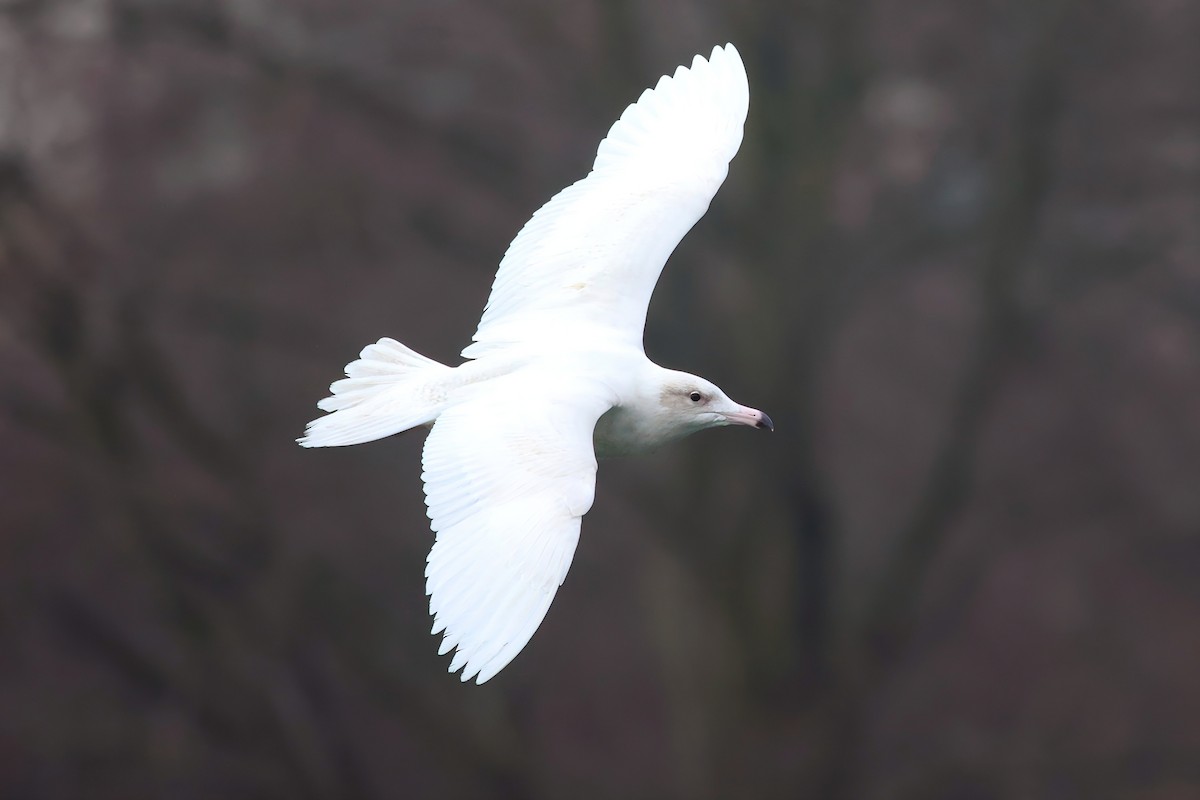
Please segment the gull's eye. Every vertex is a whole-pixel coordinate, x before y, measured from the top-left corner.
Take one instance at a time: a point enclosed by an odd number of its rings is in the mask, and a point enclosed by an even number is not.
[[[692,391],[689,396],[689,399],[693,402],[700,402],[702,398],[702,394],[698,391]]]

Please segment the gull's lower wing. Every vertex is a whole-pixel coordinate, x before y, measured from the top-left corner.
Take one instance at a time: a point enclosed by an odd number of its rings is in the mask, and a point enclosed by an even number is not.
[[[509,247],[501,263],[473,342],[462,353],[468,359],[515,345],[538,347],[549,340],[558,344],[608,335],[640,345],[648,303],[666,260],[689,229],[700,219],[727,174],[728,164],[740,146],[748,105],[748,83],[740,56],[730,44],[664,78],[626,109],[601,143],[590,175],[562,191],[534,214]]]
[[[440,416],[427,439],[422,459],[427,507],[436,539],[428,558],[426,576],[435,633],[445,631],[440,653],[457,648],[449,671],[463,669],[462,680],[487,681],[515,657],[541,623],[571,563],[579,535],[581,519],[593,502],[596,466],[591,437],[597,420],[610,406],[595,383],[527,369],[488,383],[486,391],[451,408]]]

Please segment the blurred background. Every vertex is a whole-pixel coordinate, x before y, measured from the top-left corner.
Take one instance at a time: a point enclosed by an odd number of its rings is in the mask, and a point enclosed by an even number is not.
[[[0,22],[0,796],[7,798],[1146,798],[1200,798],[1200,9],[1190,0],[840,0],[724,2],[406,0],[1,0]],[[450,364],[471,336],[505,245],[541,202],[584,174],[610,122],[660,75],[727,40],[740,47],[752,84],[745,141],[712,208],[671,259],[650,310],[647,352],[662,364],[701,373],[777,420],[774,436],[731,429],[696,436],[649,458],[605,462],[572,570],[545,623],[516,661],[485,687],[459,684],[430,634],[421,570],[431,542],[419,484],[420,433],[347,449],[307,452],[293,444],[326,389],[363,345],[387,334]]]

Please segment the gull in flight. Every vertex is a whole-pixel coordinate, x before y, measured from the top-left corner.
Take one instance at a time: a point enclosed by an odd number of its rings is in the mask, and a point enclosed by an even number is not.
[[[483,684],[520,653],[544,618],[574,556],[583,517],[593,503],[598,457],[643,452],[706,428],[736,424],[772,430],[772,420],[761,411],[738,404],[707,379],[654,365],[643,352],[643,330],[650,297],[668,256],[707,209],[741,143],[749,96],[745,70],[737,50],[729,43],[666,76],[625,110],[600,144],[591,172],[543,205],[513,240],[500,264],[486,308],[461,365],[450,367],[421,355],[389,337],[367,346],[317,407],[328,413],[310,423],[299,443],[306,447],[344,446],[376,440],[419,426],[431,426],[422,455],[425,498],[435,539],[425,573],[434,633],[443,632],[440,655],[456,650],[448,670]]]

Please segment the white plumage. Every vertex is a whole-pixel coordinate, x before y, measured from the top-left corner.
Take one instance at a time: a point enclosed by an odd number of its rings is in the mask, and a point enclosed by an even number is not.
[[[648,302],[669,254],[704,213],[727,173],[728,163],[740,146],[748,105],[748,89],[744,67],[734,47],[715,48],[709,61],[696,55],[691,68],[679,67],[673,77],[665,76],[622,114],[601,143],[591,174],[561,192],[539,209],[512,242],[499,268],[485,312],[464,357],[474,358],[496,349],[546,340],[548,331],[579,337],[585,347],[599,334],[640,348]]]
[[[740,144],[749,101],[745,70],[735,47],[727,45],[663,78],[622,114],[601,143],[591,173],[547,202],[520,231],[502,260],[474,340],[461,354],[468,360],[452,369],[387,338],[367,347],[318,406],[330,414],[311,422],[300,444],[310,447],[356,444],[432,423],[422,456],[425,496],[435,539],[425,572],[434,633],[444,633],[440,653],[456,650],[449,669],[483,684],[513,659],[542,622],[574,556],[582,518],[593,502],[597,455],[638,452],[708,427],[732,424],[773,427],[765,413],[733,403],[718,387],[699,377],[658,367],[646,358],[641,342],[648,302],[667,258],[708,206]]]

